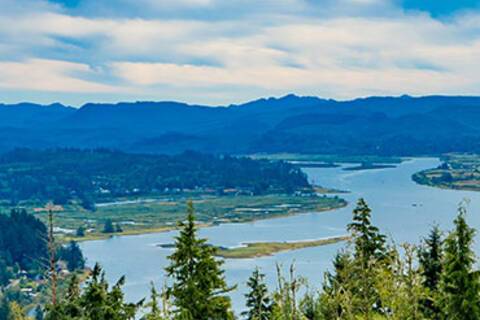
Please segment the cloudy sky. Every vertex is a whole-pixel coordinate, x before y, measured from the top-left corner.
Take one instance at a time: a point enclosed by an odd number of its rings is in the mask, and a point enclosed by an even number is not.
[[[73,0],[0,0],[0,102],[31,101],[45,103],[57,101],[77,106],[87,101],[154,100],[174,100],[215,105],[240,102],[264,96],[278,96],[291,93],[341,99],[372,95],[433,94],[480,95],[480,1],[465,0]]]

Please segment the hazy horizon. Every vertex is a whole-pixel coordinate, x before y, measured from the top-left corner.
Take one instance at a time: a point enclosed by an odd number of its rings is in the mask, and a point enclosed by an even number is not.
[[[54,101],[43,103],[31,101],[20,101],[9,103],[0,101],[0,106],[12,106],[26,104],[38,105],[46,107],[59,104],[65,107],[70,107],[75,109],[79,109],[89,104],[113,104],[111,105],[122,104],[149,103],[175,103],[184,104],[190,106],[208,107],[215,108],[225,108],[242,105],[258,101],[267,100],[281,100],[291,96],[299,98],[312,98],[326,101],[345,102],[349,102],[374,98],[392,98],[396,99],[405,98],[417,99],[433,97],[454,98],[480,98],[480,95],[449,95],[437,94],[415,95],[402,94],[398,95],[380,95],[360,96],[349,99],[338,99],[326,97],[310,95],[301,95],[294,93],[287,93],[287,94],[272,96],[262,96],[254,98],[250,100],[242,101],[235,101],[225,104],[204,104],[179,100],[123,100],[101,101],[88,101],[79,105],[73,105],[61,102],[62,101]]]

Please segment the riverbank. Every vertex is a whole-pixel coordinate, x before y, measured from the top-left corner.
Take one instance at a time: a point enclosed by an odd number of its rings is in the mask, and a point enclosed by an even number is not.
[[[59,235],[63,241],[75,240],[80,241],[86,241],[106,239],[116,236],[123,236],[165,232],[176,229],[176,222],[182,220],[185,216],[187,199],[178,199],[167,201],[163,199],[158,201],[129,203],[116,206],[102,206],[95,212],[76,211],[72,209],[55,213],[55,222],[62,230]],[[208,197],[197,197],[193,199],[199,226],[206,227],[229,223],[240,223],[284,217],[311,212],[323,212],[337,209],[347,206],[348,202],[337,196],[332,196],[309,194],[293,195],[238,196]],[[121,232],[109,233],[103,233],[103,224],[106,219],[111,219],[114,224],[121,227]],[[78,236],[75,231],[80,227],[85,229],[84,236]],[[45,213],[40,216],[45,219]]]
[[[230,248],[218,248],[217,256],[227,259],[242,259],[263,257],[272,255],[281,252],[296,250],[305,248],[323,246],[340,242],[348,241],[351,236],[340,236],[329,238],[305,241],[287,242],[260,242],[246,243],[245,246]]]
[[[469,191],[480,191],[480,155],[468,154],[450,154],[443,157],[442,158],[443,163],[436,168],[429,169],[418,172],[412,175],[412,180],[419,184],[445,189]]]

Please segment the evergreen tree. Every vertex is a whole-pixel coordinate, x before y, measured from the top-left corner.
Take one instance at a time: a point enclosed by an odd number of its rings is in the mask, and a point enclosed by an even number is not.
[[[438,226],[434,226],[430,232],[428,238],[424,239],[424,243],[419,249],[419,255],[420,271],[423,278],[423,287],[427,290],[425,299],[422,302],[422,308],[426,317],[433,319],[440,319],[440,309],[434,303],[438,295],[438,287],[440,280],[442,271],[443,245],[442,235]]]
[[[76,236],[79,237],[84,237],[85,235],[85,228],[83,226],[79,226],[76,231]]]
[[[82,293],[80,291],[78,280],[76,277],[72,277],[66,296],[56,306],[48,305],[45,320],[83,320],[87,319],[104,320],[131,320],[135,319],[136,311],[140,308],[141,302],[136,304],[124,302],[124,295],[121,289],[124,283],[123,277],[110,289],[100,266],[97,264],[94,268],[90,276]]]
[[[307,292],[302,299],[300,305],[300,310],[305,320],[318,320],[323,319],[322,316],[322,308],[321,301],[320,297],[319,297],[311,292]]]
[[[249,311],[245,311],[242,315],[246,317],[247,320],[269,320],[271,315],[271,311],[272,307],[266,284],[264,283],[264,279],[265,275],[261,273],[257,267],[249,279],[247,285],[251,290],[245,295],[246,299],[246,305]]]
[[[64,247],[60,247],[58,255],[59,259],[65,261],[67,265],[68,270],[72,272],[76,270],[81,270],[85,268],[85,260],[82,252],[77,242],[72,240]]]
[[[98,264],[97,264],[93,270],[92,275],[85,289],[83,294],[80,298],[80,305],[83,311],[84,316],[89,319],[98,319],[105,320],[109,319],[114,320],[123,320],[134,319],[137,308],[138,309],[139,305],[124,302],[124,295],[121,289],[126,279],[122,276],[110,291],[109,286],[105,279],[105,275]]]
[[[113,233],[115,232],[115,228],[111,219],[107,219],[104,225],[103,233]]]
[[[375,259],[382,258],[385,254],[385,236],[380,233],[378,228],[372,225],[371,220],[371,211],[364,199],[359,199],[356,207],[353,211],[353,221],[348,225],[348,229],[352,234],[354,240],[355,250],[355,256],[361,260],[364,267],[367,267],[368,261],[373,258]]]
[[[12,267],[17,264],[22,270],[43,272],[44,267],[43,262],[48,256],[47,246],[45,240],[47,237],[47,228],[41,221],[23,209],[12,209],[10,215],[0,214],[0,259],[4,260],[8,267]]]
[[[352,276],[354,272],[354,264],[350,253],[341,251],[335,257],[333,263],[334,269],[334,273],[326,272],[323,287],[323,291],[320,297],[320,308],[322,316],[322,319],[348,319],[353,317],[352,313],[355,308],[355,303],[353,297],[353,290],[356,286],[357,282],[356,278]]]
[[[438,226],[434,226],[430,232],[428,238],[424,239],[424,245],[419,248],[419,260],[424,281],[423,283],[425,287],[432,291],[436,291],[439,283],[442,270],[443,243],[442,236],[441,232]]]
[[[354,259],[350,276],[347,284],[342,286],[349,289],[348,295],[353,299],[352,305],[359,308],[358,312],[366,319],[371,319],[373,312],[378,312],[381,307],[381,302],[375,284],[376,272],[381,268],[380,264],[385,262],[387,257],[387,251],[385,245],[385,236],[380,233],[378,228],[371,224],[371,211],[364,199],[359,199],[356,207],[353,211],[353,221],[347,226],[352,235],[354,247]]]
[[[466,208],[460,207],[458,215],[454,221],[454,229],[449,235],[445,241],[445,254],[443,270],[441,280],[441,298],[439,305],[442,309],[444,318],[451,320],[471,320],[480,318],[480,301],[479,297],[480,289],[479,271],[472,269],[475,262],[475,256],[472,250],[473,238],[475,233],[474,229],[469,227],[466,221]]]
[[[13,275],[9,267],[5,261],[1,258],[0,259],[0,288],[8,285],[10,281],[10,280],[13,276]]]
[[[80,317],[83,313],[80,304],[80,296],[81,296],[79,279],[75,273],[71,278],[69,283],[64,301],[62,308],[62,313],[74,319]]]
[[[10,311],[10,303],[6,296],[4,295],[2,295],[0,299],[0,320],[7,320],[9,319]]]
[[[168,276],[172,278],[173,282],[172,286],[168,288],[168,292],[174,300],[176,319],[202,320],[220,320],[233,319],[230,299],[225,294],[233,289],[227,286],[224,276],[224,272],[221,268],[222,262],[215,259],[214,257],[216,249],[206,243],[206,239],[197,239],[197,230],[195,223],[194,211],[192,202],[188,202],[187,221],[179,223],[180,232],[175,241],[175,252],[169,258],[170,264],[166,269]]]

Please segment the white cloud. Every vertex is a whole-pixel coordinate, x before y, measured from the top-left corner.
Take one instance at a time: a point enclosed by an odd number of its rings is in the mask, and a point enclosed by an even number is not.
[[[252,93],[264,95],[287,92],[307,93],[339,98],[349,98],[361,95],[388,94],[427,94],[434,93],[457,94],[480,94],[480,67],[477,62],[480,51],[480,14],[473,12],[454,18],[448,22],[432,19],[428,14],[406,13],[384,3],[385,14],[373,13],[372,8],[380,6],[377,0],[342,0],[343,6],[335,6],[332,1],[322,1],[323,7],[301,0],[288,0],[275,7],[271,0],[260,2],[245,0],[241,12],[250,11],[252,15],[240,15],[227,19],[209,19],[203,14],[181,18],[177,15],[153,17],[76,16],[68,14],[57,7],[44,6],[31,11],[10,10],[5,14],[0,13],[0,52],[4,60],[0,65],[0,87],[28,90],[68,92],[107,92],[114,96],[126,91],[138,95],[137,99],[159,92],[164,96],[193,101],[203,94],[215,98],[214,103],[250,98]],[[228,6],[218,0],[181,0],[176,6],[212,11]],[[155,11],[170,2],[143,0]],[[240,5],[240,1],[232,0],[230,9]],[[349,8],[349,14],[342,14],[344,6]],[[326,8],[332,12],[325,16]]]
[[[81,76],[89,75],[90,76],[95,75],[95,71],[85,65],[81,64],[62,61],[35,59],[32,59],[21,62],[4,62],[0,61],[0,88],[7,89],[16,89],[40,91],[67,92],[113,92],[117,89],[103,84],[81,79]]]

